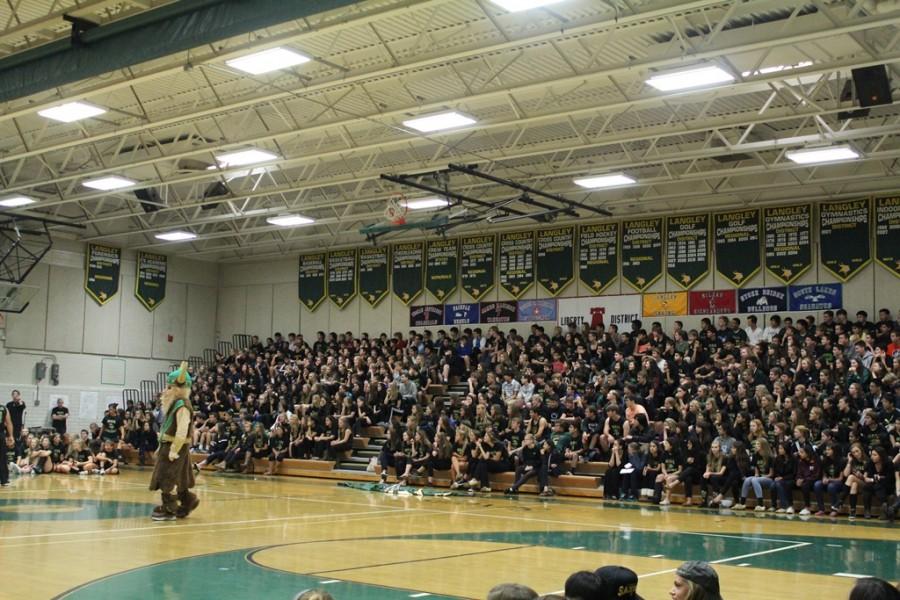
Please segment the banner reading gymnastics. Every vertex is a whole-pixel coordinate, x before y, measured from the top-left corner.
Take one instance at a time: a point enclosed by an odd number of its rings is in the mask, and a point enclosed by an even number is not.
[[[842,282],[848,281],[862,270],[871,261],[870,246],[870,203],[868,199],[820,203],[819,208],[820,224],[819,228],[820,244],[821,265]]]
[[[760,246],[760,210],[754,209],[714,214],[715,230],[714,240],[716,271],[738,289],[759,272],[761,267]]]
[[[614,282],[618,273],[619,251],[619,226],[617,222],[592,225],[582,225],[579,229],[579,275],[583,284],[589,287],[594,294],[600,294]]]
[[[766,270],[784,284],[791,284],[812,266],[811,237],[811,204],[765,208],[763,217],[765,233],[765,262]]]

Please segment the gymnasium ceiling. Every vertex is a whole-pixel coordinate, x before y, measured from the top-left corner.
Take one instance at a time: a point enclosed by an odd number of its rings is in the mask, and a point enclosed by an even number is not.
[[[842,198],[899,189],[900,117],[895,104],[873,108],[866,117],[838,115],[855,107],[848,85],[851,68],[885,63],[896,81],[900,57],[900,5],[897,1],[759,0],[566,0],[548,7],[510,13],[488,0],[372,0],[190,50],[0,105],[0,196],[24,194],[39,202],[10,212],[45,216],[85,224],[85,230],[55,229],[58,236],[213,261],[269,259],[312,249],[364,244],[360,226],[382,221],[386,199],[400,188],[379,178],[382,173],[423,173],[462,163],[623,216],[684,212],[809,199]],[[162,1],[12,0],[0,9],[0,58],[70,34],[60,14],[71,11],[101,24],[163,5]],[[736,77],[733,84],[684,92],[660,92],[644,82],[655,74],[700,63],[717,65]],[[263,75],[248,75],[226,65],[224,61],[277,45],[311,56],[311,62]],[[785,151],[827,143],[852,145],[861,159],[827,166],[800,166],[786,159]],[[405,119],[455,109],[478,120],[474,126],[425,135],[402,125]],[[451,190],[491,203],[515,200],[518,192],[463,175],[450,176]],[[66,124],[40,117],[36,111],[77,99],[107,108],[105,115]],[[268,150],[279,158],[252,168],[216,169],[216,154],[249,148]],[[622,171],[637,180],[636,185],[599,191],[584,190],[573,183],[574,177]],[[82,182],[110,174],[138,181],[135,187],[114,192],[91,190]],[[265,220],[281,214],[301,214],[316,220],[312,225],[284,229]],[[501,225],[481,221],[453,229],[453,234],[535,225],[523,220]],[[162,208],[148,214],[133,193],[136,188],[157,190]],[[164,242],[155,234],[184,229],[199,236],[190,242]],[[217,182],[227,183],[227,195],[203,199],[204,191]],[[386,236],[385,241],[422,238],[422,231]],[[533,213],[534,208],[514,201],[506,206]],[[598,216],[580,209],[581,220]],[[406,189],[411,198],[427,195]]]

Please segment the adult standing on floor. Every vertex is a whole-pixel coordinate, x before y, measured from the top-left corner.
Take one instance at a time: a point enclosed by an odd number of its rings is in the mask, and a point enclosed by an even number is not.
[[[9,486],[9,476],[8,465],[5,454],[6,447],[12,447],[14,443],[13,435],[15,431],[13,427],[9,412],[6,406],[0,404],[0,438],[3,442],[3,452],[0,456],[0,486],[5,487]]]
[[[67,431],[67,420],[69,416],[69,409],[65,406],[63,398],[59,398],[57,401],[57,405],[51,409],[51,423],[56,432],[63,436]]]
[[[18,442],[24,422],[26,410],[26,405],[19,390],[12,390],[12,400],[6,406],[12,425],[12,430],[7,432]]]

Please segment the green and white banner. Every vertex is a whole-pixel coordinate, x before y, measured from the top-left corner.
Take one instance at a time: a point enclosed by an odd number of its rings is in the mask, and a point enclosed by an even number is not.
[[[392,283],[394,295],[407,306],[420,295],[423,289],[424,267],[424,242],[415,242],[394,244],[392,248]]]
[[[627,220],[622,223],[621,246],[623,279],[635,290],[641,292],[645,291],[662,276],[663,228],[663,218],[658,218],[649,219]]]
[[[842,282],[846,282],[860,272],[871,260],[870,232],[871,206],[869,199],[821,203],[819,209],[820,255],[822,266]]]
[[[574,278],[574,260],[575,230],[574,226],[568,226],[537,231],[537,249],[536,272],[538,282],[551,296],[557,296]]]
[[[812,264],[812,252],[811,248],[812,232],[812,206],[808,204],[765,208],[763,214],[766,270],[784,284],[794,283]]]
[[[327,278],[327,289],[330,300],[339,308],[345,307],[356,294],[357,253],[356,249],[329,251],[327,267],[328,271]]]
[[[142,252],[138,252],[137,261],[135,296],[147,310],[152,312],[156,307],[164,301],[166,294],[167,268],[167,256]]]
[[[683,289],[688,291],[708,274],[710,268],[709,249],[709,214],[704,214],[685,216],[667,217],[667,273],[670,279]]]
[[[326,253],[312,253],[300,255],[299,260],[298,293],[301,304],[311,311],[315,311],[326,297]]]
[[[885,268],[896,276],[900,278],[900,196],[888,196],[875,198],[875,258]]]
[[[760,241],[760,211],[756,209],[718,213],[714,215],[715,231],[714,239],[716,271],[738,289],[758,273],[761,268]]]
[[[426,265],[425,288],[437,299],[442,302],[457,288],[459,265],[459,240],[456,238],[432,240],[428,242],[426,252]]]
[[[88,244],[85,260],[85,290],[98,304],[102,306],[118,293],[121,262],[121,249],[97,244]]]
[[[619,249],[619,226],[617,222],[592,225],[583,225],[579,227],[579,275],[583,284],[589,287],[594,294],[599,295],[613,283],[618,275]]]
[[[501,287],[514,298],[518,299],[533,285],[535,277],[534,244],[535,236],[533,231],[500,233],[499,269],[500,273],[499,277]]]
[[[461,239],[460,274],[460,283],[463,290],[474,300],[479,300],[494,287],[496,264],[495,260],[496,242],[496,234],[464,237]]]
[[[358,265],[359,288],[361,296],[373,307],[377,306],[389,292],[389,259],[387,247],[364,247],[358,249]]]

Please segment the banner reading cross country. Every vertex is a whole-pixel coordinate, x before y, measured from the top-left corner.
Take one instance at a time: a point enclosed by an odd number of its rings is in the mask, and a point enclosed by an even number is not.
[[[843,282],[847,282],[871,262],[870,237],[870,221],[871,205],[868,198],[850,201],[824,202],[819,205],[819,243],[822,266]]]
[[[534,254],[534,231],[504,233],[500,234],[499,250],[499,277],[501,287],[514,298],[518,299],[533,285],[535,277]]]
[[[734,286],[740,288],[761,270],[760,243],[760,210],[754,209],[719,213],[714,214],[715,231],[714,240],[716,271]]]
[[[97,244],[89,244],[87,249],[84,287],[86,291],[98,304],[102,306],[118,293],[119,281],[121,261],[121,249]]]
[[[360,294],[371,307],[375,308],[388,293],[389,289],[389,271],[388,248],[384,247],[377,248],[369,247],[363,247],[358,250],[358,273]]]
[[[703,214],[697,215],[668,217],[666,229],[667,245],[667,273],[669,278],[680,287],[685,290],[691,289],[709,273],[709,214]]]
[[[619,250],[619,222],[579,226],[579,275],[583,284],[588,287],[593,293],[598,295],[607,289],[615,280],[618,274]]]
[[[167,269],[167,256],[142,252],[138,252],[135,291],[135,296],[148,311],[152,311],[162,303],[166,295]]]
[[[424,242],[396,243],[392,248],[392,287],[394,294],[403,304],[408,305],[420,295],[423,289]]]
[[[765,265],[768,272],[784,284],[791,284],[812,266],[811,235],[811,223],[812,207],[808,204],[765,208],[763,216],[765,235]]]
[[[338,307],[343,309],[356,294],[357,253],[356,249],[329,251],[327,267],[328,271],[327,280],[328,298]]]
[[[456,289],[458,272],[459,240],[456,238],[432,240],[428,242],[426,252],[426,264],[425,287],[438,300],[443,301]]]
[[[896,196],[875,198],[875,255],[877,262],[896,276],[900,277],[900,197]]]
[[[302,305],[311,311],[315,311],[326,297],[326,253],[312,253],[299,256],[298,295]]]
[[[622,223],[621,237],[622,273],[623,279],[635,290],[641,292],[645,291],[662,276],[662,237],[663,221],[660,217],[653,219],[627,220]]]
[[[552,296],[557,296],[574,278],[574,226],[569,226],[537,231],[537,251],[536,270],[538,283]]]
[[[460,284],[462,288],[471,298],[478,300],[493,288],[495,283],[495,257],[496,237],[494,234],[464,237],[460,241],[461,248],[460,267]]]

